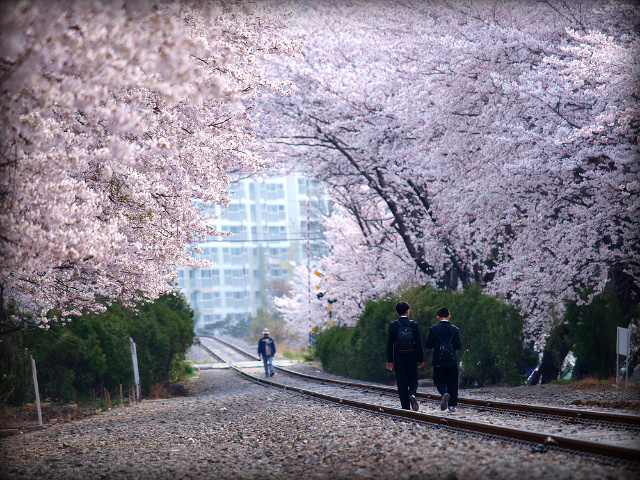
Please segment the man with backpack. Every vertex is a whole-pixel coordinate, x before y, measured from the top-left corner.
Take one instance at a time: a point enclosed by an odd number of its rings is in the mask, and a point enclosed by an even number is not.
[[[399,318],[390,324],[388,332],[387,357],[386,368],[391,371],[395,368],[395,373],[398,391],[402,409],[412,408],[415,412],[419,410],[419,406],[415,396],[418,388],[418,367],[424,366],[424,359],[421,335],[417,323],[408,318],[410,306],[407,302],[401,301],[396,307]]]
[[[456,351],[461,349],[461,343],[459,333],[459,329],[450,323],[450,311],[446,308],[440,308],[437,312],[438,324],[431,326],[429,332],[425,345],[427,349],[433,348],[433,378],[434,384],[442,397],[441,406],[441,410],[449,410],[452,414],[457,406],[458,390],[458,364]]]

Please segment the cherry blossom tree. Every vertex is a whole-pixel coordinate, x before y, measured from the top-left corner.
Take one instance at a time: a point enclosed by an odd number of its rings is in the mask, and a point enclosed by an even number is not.
[[[293,280],[290,292],[286,295],[274,298],[274,305],[281,314],[287,325],[288,330],[295,335],[291,336],[300,339],[304,345],[313,326],[323,325],[326,314],[326,301],[321,300],[317,295],[321,286],[321,277],[308,269],[306,265],[294,265]]]
[[[545,53],[539,68],[520,77],[520,84],[516,86],[510,81],[503,85],[507,92],[517,94],[523,108],[519,126],[532,140],[519,162],[512,162],[509,189],[513,206],[501,220],[517,231],[503,252],[510,260],[501,263],[495,280],[488,287],[495,292],[509,292],[529,309],[564,298],[577,299],[576,290],[592,289],[594,295],[600,292],[607,281],[611,282],[620,297],[637,302],[640,297],[639,228],[637,179],[639,172],[638,126],[639,58],[640,39],[636,28],[640,13],[637,6],[612,3],[590,12],[565,29],[566,37],[556,50]]]
[[[296,265],[291,294],[274,299],[274,304],[285,320],[291,330],[306,335],[313,326],[328,327],[328,300],[332,301],[332,317],[334,325],[354,326],[367,300],[379,298],[389,292],[390,287],[395,288],[401,285],[414,285],[420,281],[411,270],[404,270],[397,268],[398,261],[405,265],[412,263],[407,251],[397,245],[392,248],[373,249],[369,242],[371,237],[365,237],[357,223],[356,219],[345,212],[326,218],[326,237],[333,250],[331,255],[322,258],[309,270],[306,265]],[[401,238],[396,238],[396,242],[401,242]],[[406,258],[398,258],[402,254]],[[318,293],[323,295],[318,299]]]
[[[106,301],[152,299],[169,290],[177,267],[198,264],[186,247],[208,235],[222,234],[209,226],[201,212],[208,204],[228,204],[230,175],[265,167],[251,126],[252,102],[264,89],[284,94],[291,85],[271,78],[257,60],[292,51],[295,45],[282,35],[282,15],[256,3],[190,2],[61,1],[2,3],[0,102],[0,221],[2,332],[22,327],[24,318],[6,315],[6,306],[14,303],[18,311],[37,314],[34,322],[46,325],[45,313],[55,306],[65,315],[102,307]]]
[[[529,316],[528,335],[536,339],[544,332],[546,307],[589,287],[596,294],[613,275],[624,280],[631,294],[638,295],[638,104],[638,7],[620,2],[572,2],[403,2],[367,4],[355,1],[309,8],[298,20],[296,34],[305,41],[300,57],[283,61],[277,74],[289,76],[298,86],[298,95],[268,100],[269,114],[262,121],[263,134],[289,159],[304,165],[305,171],[327,185],[337,203],[343,207],[333,223],[359,227],[359,241],[350,229],[333,229],[330,240],[336,260],[322,260],[336,291],[358,291],[352,298],[370,298],[400,285],[400,279],[456,289],[475,281],[519,304]],[[378,263],[383,271],[372,288],[363,281]],[[394,262],[379,262],[388,255],[396,257]],[[351,247],[351,254],[338,253]]]

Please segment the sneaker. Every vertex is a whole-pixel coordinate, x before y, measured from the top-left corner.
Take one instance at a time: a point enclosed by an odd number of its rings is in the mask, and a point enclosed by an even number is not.
[[[449,406],[448,409],[450,413],[455,413],[455,407],[453,406]]]
[[[415,395],[410,395],[409,399],[410,401],[411,406],[414,411],[419,411],[419,405],[416,399]]]
[[[271,372],[269,376],[272,377],[274,376],[274,372]]]
[[[450,398],[450,394],[449,393],[445,393],[442,397],[441,407],[440,405],[440,407],[442,411],[447,410],[448,404],[448,402]]]

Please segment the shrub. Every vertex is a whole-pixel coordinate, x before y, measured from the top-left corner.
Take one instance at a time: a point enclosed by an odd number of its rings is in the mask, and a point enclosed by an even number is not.
[[[429,327],[437,322],[436,313],[439,308],[445,306],[452,312],[452,323],[459,327],[463,349],[458,354],[464,384],[499,384],[504,383],[517,384],[522,383],[528,365],[535,364],[537,360],[533,352],[523,346],[524,340],[522,332],[524,320],[516,309],[498,298],[484,294],[480,286],[475,284],[460,293],[424,287],[411,288],[398,295],[390,295],[380,300],[367,302],[365,309],[355,327],[333,327],[318,335],[317,344],[318,357],[327,371],[366,380],[379,381],[391,381],[395,377],[385,368],[388,325],[397,318],[394,305],[402,299],[409,302],[411,306],[410,317],[418,322],[424,341],[428,333]],[[431,354],[425,356],[428,368],[431,362]],[[419,373],[424,376],[431,370],[427,368]]]
[[[350,345],[352,328],[339,326],[328,329],[317,336],[316,347],[316,351],[321,362],[325,370],[332,373],[343,375],[349,375]]]
[[[580,305],[575,301],[566,301],[566,309],[564,318],[574,342],[573,348],[574,354],[578,360],[574,372],[574,379],[579,379],[586,376],[591,376],[601,379],[615,376],[617,327],[627,327],[630,319],[623,315],[620,305],[612,288],[608,284],[600,295],[596,296],[589,305]],[[589,292],[584,291],[581,296],[585,301]]]
[[[140,377],[143,394],[148,395],[154,383],[168,384],[180,370],[179,366],[195,337],[193,313],[184,299],[176,295],[165,295],[154,301],[141,306],[137,315],[117,302],[102,313],[75,317],[66,327],[54,322],[50,329],[15,332],[11,337],[3,340],[3,373],[6,365],[8,374],[2,377],[2,403],[19,405],[27,400],[28,392],[32,391],[28,356],[33,355],[37,363],[39,388],[42,396],[66,402],[75,399],[79,395],[87,395],[90,388],[104,387],[111,391],[119,389],[120,384],[131,385],[133,381],[133,368],[130,350],[129,337],[133,338],[136,344]],[[10,342],[12,357],[7,360],[7,346]]]
[[[302,352],[302,358],[306,361],[314,361],[318,358],[315,346],[309,345],[307,349]]]

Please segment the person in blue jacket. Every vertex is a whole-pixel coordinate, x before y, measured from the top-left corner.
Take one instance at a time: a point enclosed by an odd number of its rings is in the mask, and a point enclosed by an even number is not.
[[[266,327],[262,332],[264,337],[260,339],[258,345],[258,356],[262,358],[264,364],[265,372],[265,376],[269,377],[274,375],[273,358],[276,352],[275,342],[269,336],[269,331]]]

